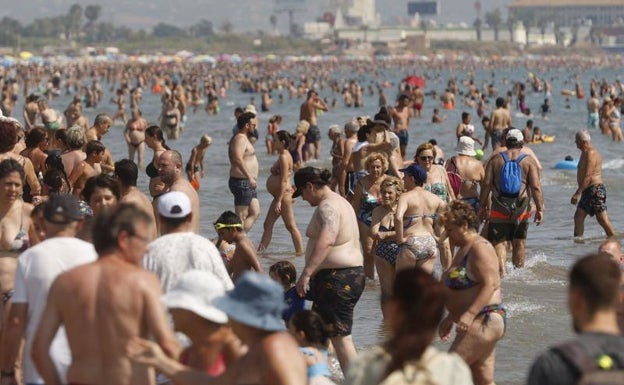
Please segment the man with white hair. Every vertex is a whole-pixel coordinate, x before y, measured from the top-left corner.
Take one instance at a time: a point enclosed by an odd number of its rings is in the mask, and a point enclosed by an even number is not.
[[[584,231],[584,222],[587,215],[593,216],[595,215],[598,222],[602,227],[606,233],[607,237],[613,236],[615,232],[607,214],[606,195],[606,188],[603,182],[601,173],[602,167],[602,159],[601,155],[591,142],[591,138],[587,130],[578,131],[575,138],[576,147],[581,151],[581,156],[578,164],[577,175],[578,188],[575,192],[571,199],[571,203],[578,206],[574,215],[574,238],[582,238]]]

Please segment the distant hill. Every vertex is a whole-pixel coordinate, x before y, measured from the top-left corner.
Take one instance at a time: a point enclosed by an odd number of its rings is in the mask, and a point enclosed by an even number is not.
[[[28,0],[22,1],[0,0],[0,17],[8,16],[24,22],[29,22],[38,17],[53,16],[67,12],[70,6],[76,3],[82,6],[99,3],[102,7],[101,20],[138,29],[143,28],[149,29],[160,22],[183,26],[188,26],[204,18],[212,22],[217,30],[227,19],[232,23],[234,32],[244,32],[260,30],[267,31],[271,29],[269,18],[275,8],[275,0],[64,0]],[[465,22],[471,25],[476,17],[474,6],[476,0],[439,0],[442,14],[435,18],[439,23]],[[377,10],[386,24],[394,24],[405,18],[408,0],[377,0]],[[326,10],[327,0],[304,0],[307,11],[295,13],[295,21],[301,22],[314,20]],[[510,4],[512,0],[480,0],[483,13],[498,7],[503,11],[506,18],[506,5]],[[285,12],[278,15],[278,29],[286,32],[288,16]]]

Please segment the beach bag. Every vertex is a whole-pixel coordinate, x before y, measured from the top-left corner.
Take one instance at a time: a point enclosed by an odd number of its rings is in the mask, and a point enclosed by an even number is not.
[[[555,347],[555,351],[561,355],[567,362],[575,367],[581,374],[579,379],[576,384],[579,385],[609,385],[624,384],[624,356],[620,353],[604,353],[598,348],[593,348],[579,341],[571,341]]]
[[[462,178],[461,177],[457,172],[457,168],[455,164],[455,157],[451,158],[451,166],[452,166],[451,170],[448,170],[447,173],[450,185],[456,197],[458,196],[461,189],[462,182]]]
[[[500,152],[505,162],[501,170],[499,184],[499,189],[502,196],[507,197],[516,197],[519,195],[522,184],[522,170],[519,164],[527,155],[526,154],[522,154],[516,159],[512,161],[508,158],[506,152]]]

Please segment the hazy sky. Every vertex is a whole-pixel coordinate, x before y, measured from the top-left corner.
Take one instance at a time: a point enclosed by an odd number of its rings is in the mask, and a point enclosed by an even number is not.
[[[27,0],[23,1],[7,0],[0,0],[0,17],[9,16],[27,23],[38,17],[53,16],[66,12],[72,4],[77,3],[83,6],[100,3],[102,8],[101,20],[110,21],[116,24],[137,28],[150,28],[158,22],[165,22],[182,26],[187,26],[193,24],[202,18],[212,21],[217,27],[227,20],[233,23],[234,31],[243,31],[270,30],[269,16],[275,11],[276,0]],[[435,19],[441,23],[458,22],[472,23],[476,17],[475,0],[439,0],[441,12]],[[385,24],[396,24],[400,18],[405,18],[408,0],[377,0],[377,10]],[[296,22],[313,21],[327,9],[328,0],[279,0],[300,2],[305,10],[294,14]],[[480,0],[483,12],[499,7],[506,16],[506,6],[513,0]],[[286,30],[288,17],[286,13],[277,14],[280,31]]]

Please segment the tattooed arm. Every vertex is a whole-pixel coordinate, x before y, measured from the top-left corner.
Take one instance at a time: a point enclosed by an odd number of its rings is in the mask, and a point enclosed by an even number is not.
[[[304,296],[308,289],[308,285],[310,278],[324,261],[327,257],[331,249],[334,245],[338,235],[340,223],[340,219],[338,211],[333,208],[330,203],[325,201],[320,204],[312,219],[319,230],[316,239],[312,238],[308,241],[313,243],[310,254],[306,256],[306,264],[297,283],[297,291],[300,296]]]

